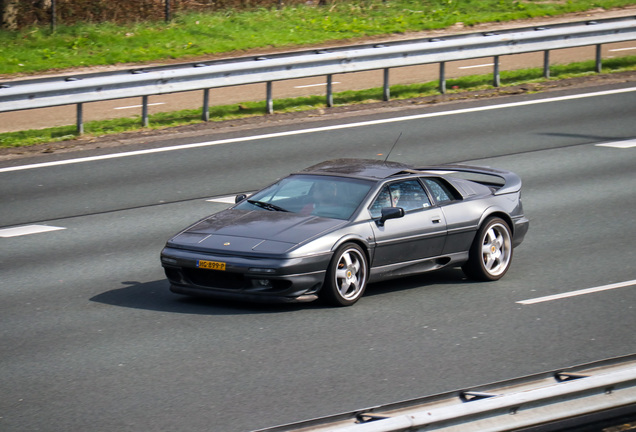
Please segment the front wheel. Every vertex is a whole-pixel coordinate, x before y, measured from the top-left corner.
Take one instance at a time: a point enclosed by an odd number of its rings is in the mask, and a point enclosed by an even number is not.
[[[503,220],[499,218],[492,218],[487,220],[479,229],[469,252],[469,259],[462,269],[467,276],[473,279],[483,281],[492,281],[500,279],[504,276],[511,264],[513,252],[510,229],[507,223]]]
[[[363,294],[366,287],[368,272],[368,268],[366,256],[361,247],[352,243],[348,243],[339,247],[336,251],[328,267],[325,283],[321,292],[323,298],[331,304],[337,306],[348,306],[354,304]]]

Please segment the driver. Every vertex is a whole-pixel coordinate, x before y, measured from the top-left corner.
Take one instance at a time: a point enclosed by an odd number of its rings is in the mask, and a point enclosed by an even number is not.
[[[395,188],[396,189],[392,189],[390,193],[391,195],[391,206],[393,207],[397,207],[401,194],[399,189]]]

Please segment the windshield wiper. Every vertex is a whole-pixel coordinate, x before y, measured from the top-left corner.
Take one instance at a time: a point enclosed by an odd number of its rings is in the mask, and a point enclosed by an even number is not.
[[[248,202],[254,205],[258,206],[267,210],[272,211],[289,212],[289,210],[287,210],[274,204],[269,203],[261,201],[253,200],[248,200]]]

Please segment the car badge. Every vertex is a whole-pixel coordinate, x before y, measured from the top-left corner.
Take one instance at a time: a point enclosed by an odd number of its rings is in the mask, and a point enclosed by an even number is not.
[[[225,241],[224,246],[230,246],[231,243],[230,242],[226,242]]]

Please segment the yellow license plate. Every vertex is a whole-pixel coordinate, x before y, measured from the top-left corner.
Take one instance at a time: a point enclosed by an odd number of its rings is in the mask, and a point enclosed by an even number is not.
[[[197,261],[197,268],[225,271],[226,269],[226,263],[224,262],[220,262],[204,260],[201,260]]]

